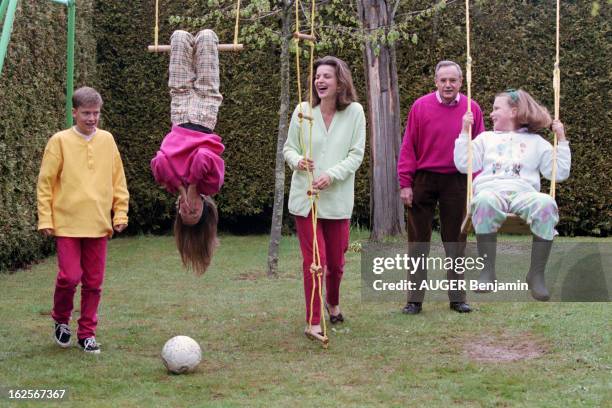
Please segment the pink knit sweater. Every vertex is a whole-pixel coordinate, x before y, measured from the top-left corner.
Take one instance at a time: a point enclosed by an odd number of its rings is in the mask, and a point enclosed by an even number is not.
[[[193,130],[187,129],[174,125],[171,130],[165,137],[158,152],[151,162],[151,169],[156,181],[170,192],[175,193],[180,185],[186,186],[190,184],[196,184],[199,194],[212,195],[219,191],[224,181],[224,162],[220,155],[224,152],[224,147],[219,136],[214,134],[207,134]]]
[[[457,172],[453,159],[455,141],[461,132],[463,116],[467,110],[467,97],[461,93],[459,103],[452,105],[445,105],[439,102],[434,92],[421,97],[414,102],[409,114],[397,166],[400,188],[412,187],[413,179],[416,171],[421,170],[447,174]],[[485,130],[482,112],[478,104],[472,99],[471,107],[474,117],[474,124],[471,132],[473,138]]]

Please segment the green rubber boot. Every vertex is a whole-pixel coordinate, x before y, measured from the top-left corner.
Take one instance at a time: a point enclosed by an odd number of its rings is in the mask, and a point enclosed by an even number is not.
[[[482,284],[493,284],[496,280],[495,264],[496,260],[497,233],[492,233],[488,234],[476,234],[477,246],[478,252],[480,257],[484,258],[484,267],[481,271],[478,280],[479,286]],[[484,289],[476,289],[475,291],[479,293],[488,293],[492,290]]]
[[[552,244],[553,240],[545,240],[535,235],[534,234],[532,245],[530,269],[526,277],[526,280],[529,286],[533,298],[539,301],[547,301],[550,299],[550,295],[546,287],[545,280],[545,268],[551,252]]]

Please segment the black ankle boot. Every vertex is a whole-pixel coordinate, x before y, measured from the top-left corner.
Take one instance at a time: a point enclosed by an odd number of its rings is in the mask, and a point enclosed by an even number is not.
[[[529,286],[533,298],[540,301],[548,301],[550,296],[545,284],[545,268],[551,252],[552,244],[553,240],[545,240],[535,235],[534,234],[532,245],[530,269],[526,277],[526,280]]]
[[[481,271],[478,280],[479,285],[482,284],[493,284],[496,280],[495,266],[496,260],[497,233],[491,233],[489,234],[476,234],[478,252],[480,257],[484,258],[484,267]],[[491,292],[491,290],[481,289],[477,289],[476,292],[483,293]]]

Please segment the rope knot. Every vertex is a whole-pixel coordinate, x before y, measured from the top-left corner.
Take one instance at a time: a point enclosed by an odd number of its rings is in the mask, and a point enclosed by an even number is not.
[[[319,198],[319,190],[315,189],[312,189],[307,191],[307,195],[317,199]]]
[[[323,269],[321,265],[317,265],[314,263],[313,262],[310,266],[310,270],[311,274],[322,275],[322,271]]]

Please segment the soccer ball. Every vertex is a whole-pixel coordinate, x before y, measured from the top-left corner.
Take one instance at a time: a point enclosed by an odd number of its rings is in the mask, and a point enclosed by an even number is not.
[[[179,374],[193,371],[201,361],[201,349],[198,343],[188,336],[175,336],[167,341],[163,347],[161,354],[162,361],[170,373]]]

